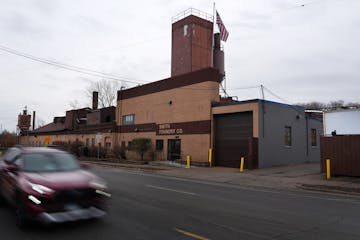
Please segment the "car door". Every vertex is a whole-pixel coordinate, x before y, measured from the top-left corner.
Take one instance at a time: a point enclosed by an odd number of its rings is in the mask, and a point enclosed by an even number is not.
[[[21,155],[21,151],[17,148],[12,148],[8,150],[8,151],[5,155],[3,161],[3,165],[1,169],[1,174],[0,178],[1,178],[0,182],[1,186],[0,186],[2,193],[3,196],[7,201],[12,202],[14,194],[16,189],[18,175],[19,174],[12,171],[9,171],[8,167],[14,165],[17,159],[19,159]]]

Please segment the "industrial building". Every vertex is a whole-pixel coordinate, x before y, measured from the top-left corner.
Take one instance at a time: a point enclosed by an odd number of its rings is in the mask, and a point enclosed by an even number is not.
[[[319,137],[322,133],[322,122],[307,115],[301,107],[258,99],[239,101],[219,95],[219,90],[225,75],[224,66],[224,53],[220,46],[220,34],[213,35],[213,23],[209,17],[190,11],[189,14],[181,14],[173,19],[172,32],[171,77],[166,79],[127,89],[119,90],[117,94],[117,106],[109,109],[80,109],[67,112],[65,117],[55,118],[53,123],[26,134],[22,138],[23,142],[33,143],[37,141],[43,142],[46,136],[52,136],[51,140],[73,141],[77,139],[87,145],[101,133],[102,139],[98,142],[109,149],[118,145],[128,148],[134,138],[150,138],[154,147],[153,159],[158,160],[184,161],[187,155],[191,156],[192,165],[209,166],[209,152],[212,153],[212,161],[216,166],[239,167],[241,157],[245,157],[245,167],[250,169],[310,161],[320,161]]]

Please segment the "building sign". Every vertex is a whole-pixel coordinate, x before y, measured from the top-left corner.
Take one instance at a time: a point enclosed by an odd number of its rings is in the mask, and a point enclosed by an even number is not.
[[[102,139],[102,134],[103,133],[99,132],[95,135],[96,141],[98,143],[100,143]]]
[[[158,135],[176,135],[183,134],[183,129],[181,128],[176,128],[173,126],[172,125],[174,124],[159,124],[157,129],[158,131]]]
[[[50,136],[46,136],[44,139],[45,144],[48,144],[46,145],[50,144],[51,140],[51,137]]]

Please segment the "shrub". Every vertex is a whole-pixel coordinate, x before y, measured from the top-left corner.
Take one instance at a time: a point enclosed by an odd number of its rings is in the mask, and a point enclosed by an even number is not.
[[[82,151],[83,143],[81,141],[77,140],[73,142],[70,145],[70,152],[79,157],[80,156],[82,155]]]
[[[113,148],[113,153],[115,157],[115,158],[122,159],[126,159],[126,148],[117,144],[117,146],[116,144]]]
[[[130,150],[133,151],[137,152],[140,156],[141,157],[141,161],[143,161],[144,154],[149,150],[151,149],[151,139],[147,138],[136,138],[131,141],[131,143]]]

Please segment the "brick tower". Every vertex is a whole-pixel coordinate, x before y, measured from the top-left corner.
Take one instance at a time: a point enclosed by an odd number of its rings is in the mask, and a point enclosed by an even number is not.
[[[211,16],[194,9],[189,9],[173,18],[172,29],[172,44],[171,67],[171,77],[179,75],[205,68],[211,67],[212,63],[212,40],[213,24],[211,20]]]

